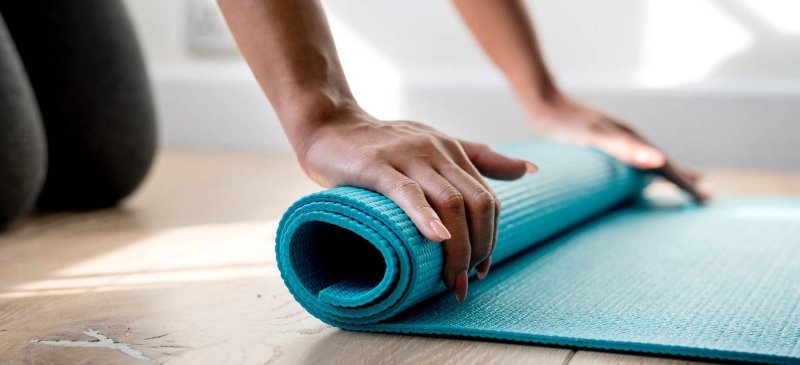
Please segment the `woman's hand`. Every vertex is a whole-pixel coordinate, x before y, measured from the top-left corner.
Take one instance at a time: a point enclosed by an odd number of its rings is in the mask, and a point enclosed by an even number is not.
[[[677,186],[691,195],[693,199],[699,202],[705,201],[710,197],[698,188],[700,174],[687,168],[679,166],[668,160],[662,151],[648,142],[627,124],[616,118],[560,94],[549,101],[530,109],[534,126],[540,134],[555,139],[598,148],[621,161],[643,170],[654,170]]]
[[[531,19],[523,1],[488,1],[452,0],[465,22],[488,55],[506,76],[539,132],[543,135],[565,141],[599,148],[620,160],[638,168],[655,170],[699,201],[707,200],[707,195],[697,189],[699,174],[687,169],[676,166],[668,161],[663,152],[646,141],[632,129],[618,119],[577,102],[564,95],[549,72],[540,48]]]
[[[485,277],[490,267],[490,256],[496,244],[499,203],[494,193],[483,179],[482,175],[497,179],[513,180],[538,169],[534,164],[498,154],[485,145],[455,139],[422,124],[408,121],[381,122],[360,110],[349,109],[335,113],[322,122],[298,149],[300,162],[306,172],[313,180],[326,187],[347,185],[365,188],[384,194],[397,204],[411,219],[420,232],[428,239],[435,242],[444,242],[445,260],[443,279],[447,287],[454,291],[457,299],[463,303],[467,292],[467,272],[477,266],[479,279]]]
[[[431,241],[444,242],[445,258],[443,274],[444,283],[455,292],[457,300],[464,301],[467,291],[467,271],[476,266],[480,279],[487,274],[497,234],[498,200],[480,174],[499,179],[515,179],[538,168],[531,163],[505,157],[494,152],[486,146],[454,139],[421,124],[410,122],[381,122],[361,110],[347,84],[320,1],[298,1],[218,0],[222,11],[243,54],[276,112],[304,170],[314,180],[326,187],[348,185],[366,188],[386,195],[404,211],[423,235]]]

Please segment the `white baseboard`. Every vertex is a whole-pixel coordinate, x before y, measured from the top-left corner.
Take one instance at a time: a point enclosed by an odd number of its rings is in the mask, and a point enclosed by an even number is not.
[[[634,86],[630,83],[586,77],[565,79],[566,89],[590,103],[607,109],[629,120],[678,160],[700,167],[731,167],[800,169],[800,89],[795,85],[763,81],[757,82],[733,81],[729,84],[703,85],[665,89],[650,89]],[[286,150],[288,145],[273,112],[246,67],[238,63],[232,64],[195,66],[176,65],[151,67],[161,126],[161,141],[167,145],[236,149]],[[500,143],[525,139],[532,136],[520,107],[509,90],[496,77],[484,80],[438,77],[418,77],[406,80],[399,91],[395,90],[398,108],[383,117],[404,118],[422,121],[460,137],[490,143]]]

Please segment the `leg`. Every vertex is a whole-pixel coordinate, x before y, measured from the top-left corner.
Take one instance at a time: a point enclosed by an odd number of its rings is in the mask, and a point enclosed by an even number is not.
[[[27,71],[40,108],[46,133],[49,153],[49,162],[46,181],[37,203],[39,209],[90,209],[111,206],[131,193],[141,182],[149,169],[156,147],[155,115],[144,63],[134,31],[120,0],[7,1],[0,5]]]
[[[19,56],[5,26],[2,15],[0,17],[0,227],[4,226],[33,205],[45,179],[46,163],[46,153],[45,139],[35,98]]]

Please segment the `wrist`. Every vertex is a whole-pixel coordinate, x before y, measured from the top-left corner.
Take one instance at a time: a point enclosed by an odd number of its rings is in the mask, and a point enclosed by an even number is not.
[[[328,136],[335,135],[341,127],[370,121],[374,119],[357,104],[354,99],[333,102],[329,100],[310,106],[302,112],[294,114],[290,119],[283,123],[286,129],[286,134],[300,164],[305,169],[308,152],[313,145],[323,140]]]
[[[536,111],[547,108],[563,97],[562,93],[555,81],[545,68],[529,67],[522,72],[507,72],[507,76],[513,89],[526,108]]]
[[[570,98],[556,89],[555,89],[546,93],[530,93],[526,95],[521,95],[523,105],[532,121],[536,121],[542,119],[552,119],[548,117],[570,108],[571,103]]]
[[[361,109],[351,95],[335,91],[320,89],[312,90],[299,90],[283,95],[273,105],[289,141],[296,153],[300,154],[308,140],[312,138],[321,127],[342,115],[359,113]]]
[[[346,92],[322,87],[320,88],[299,88],[286,93],[280,96],[274,106],[281,122],[288,132],[316,127],[320,123],[343,111],[360,109],[353,96]]]
[[[531,82],[511,84],[517,96],[530,118],[535,120],[545,115],[551,114],[555,110],[559,109],[568,104],[569,99],[553,82],[541,80]]]

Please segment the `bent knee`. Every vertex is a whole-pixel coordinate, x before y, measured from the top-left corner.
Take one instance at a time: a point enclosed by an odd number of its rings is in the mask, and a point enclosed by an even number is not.
[[[51,154],[46,181],[36,204],[38,209],[47,211],[60,210],[85,210],[106,208],[116,205],[139,187],[149,171],[156,149],[156,141],[145,138],[139,142],[137,146],[119,150],[110,146],[108,151],[93,151],[93,156],[77,156],[75,152],[58,157]]]
[[[30,210],[42,188],[45,179],[46,163],[47,157],[43,137],[36,123],[27,123],[21,128],[8,128],[0,136],[0,228],[4,227],[16,218]],[[16,124],[12,121],[7,124]]]

